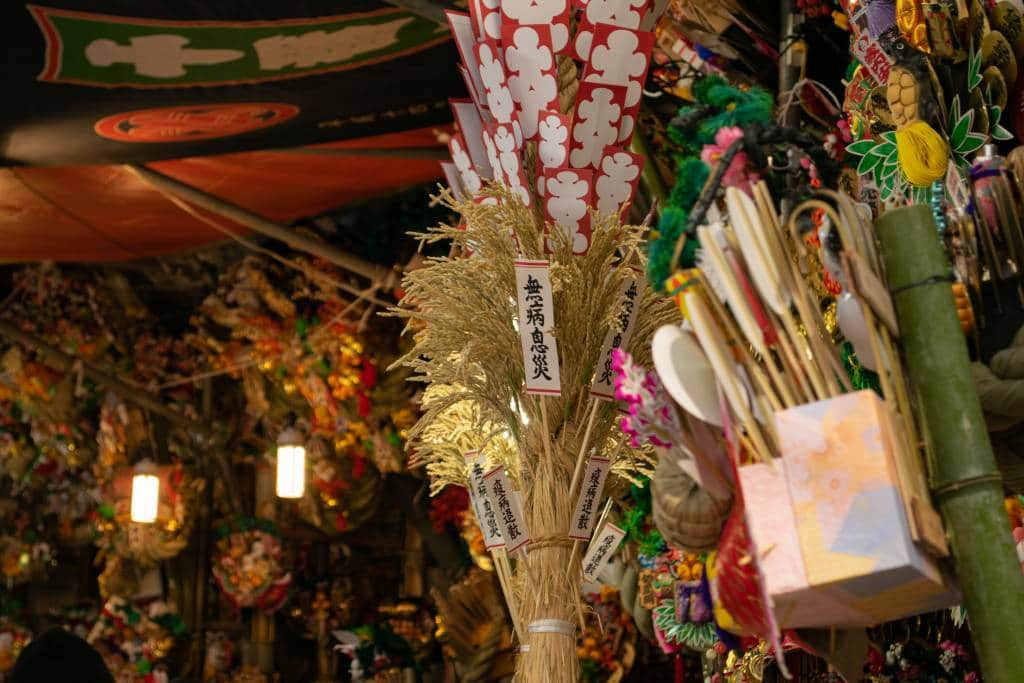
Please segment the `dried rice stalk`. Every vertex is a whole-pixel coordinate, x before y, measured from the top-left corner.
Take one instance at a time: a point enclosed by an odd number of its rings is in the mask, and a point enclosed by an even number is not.
[[[484,192],[501,200],[497,205],[455,201],[446,190],[437,198],[463,216],[467,229],[441,224],[417,236],[426,242],[453,241],[456,253],[473,252],[469,258],[434,258],[405,277],[406,298],[392,314],[408,319],[407,330],[416,330],[414,348],[396,363],[412,367],[414,378],[431,386],[424,414],[410,433],[409,444],[437,482],[464,481],[462,454],[466,443],[504,441],[515,449],[506,459],[495,445],[491,457],[506,464],[524,496],[524,512],[532,540],[527,557],[517,562],[516,577],[522,621],[527,624],[542,619],[576,622],[581,575],[578,557],[570,568],[572,546],[567,536],[575,495],[569,490],[591,408],[589,387],[606,332],[614,321],[617,296],[627,274],[620,264],[642,265],[641,226],[623,226],[616,215],[592,216],[591,247],[585,256],[573,256],[571,244],[556,230],[554,254],[544,254],[544,224],[510,192],[493,186]],[[555,317],[554,335],[559,346],[562,396],[542,398],[525,394],[523,361],[519,334],[512,324],[517,315],[514,262],[517,258],[550,259]],[[573,634],[533,633],[517,668],[518,681],[576,682],[578,671]],[[614,403],[597,401],[588,449],[616,457],[613,471],[631,477],[651,470],[653,458],[616,447],[622,442]],[[637,301],[636,325],[628,348],[640,362],[649,361],[649,340],[655,329],[672,318],[672,305],[646,289]],[[546,401],[547,433],[544,429],[540,400]],[[518,405],[528,420],[521,420],[514,406]],[[521,251],[517,252],[511,231],[517,236]],[[546,456],[545,441],[550,445],[551,459]]]

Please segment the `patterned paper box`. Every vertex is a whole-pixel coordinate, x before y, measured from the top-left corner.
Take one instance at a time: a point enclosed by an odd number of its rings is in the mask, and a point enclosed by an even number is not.
[[[760,566],[778,623],[784,627],[797,627],[844,623],[862,620],[864,615],[847,607],[824,592],[813,591],[808,584],[793,508],[790,502],[785,472],[781,460],[776,460],[774,466],[761,463],[740,467],[739,474],[747,515],[748,530],[760,561]]]
[[[888,415],[880,399],[872,391],[863,391],[778,412],[775,418],[807,584],[814,592],[832,599],[864,615],[861,624],[896,618],[955,601],[933,560],[913,543],[900,491],[890,444]],[[850,622],[845,620],[831,622],[839,626]]]

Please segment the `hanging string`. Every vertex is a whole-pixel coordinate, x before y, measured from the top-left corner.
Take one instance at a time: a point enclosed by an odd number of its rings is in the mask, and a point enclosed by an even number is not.
[[[805,85],[814,85],[820,92],[826,96],[837,112],[842,110],[842,106],[835,94],[823,83],[814,79],[806,78],[801,74],[801,78],[794,84],[792,88],[779,94],[779,97],[782,101],[779,108],[779,112],[776,117],[776,121],[781,124],[785,121],[786,114],[790,108],[798,98],[798,94]],[[817,116],[811,112],[805,112],[810,116],[827,127],[831,127],[831,123],[822,120]]]

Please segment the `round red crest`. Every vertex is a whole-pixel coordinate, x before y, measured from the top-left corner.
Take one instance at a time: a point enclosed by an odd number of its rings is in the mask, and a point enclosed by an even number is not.
[[[277,125],[296,116],[301,109],[293,105],[281,103],[220,103],[139,110],[112,115],[99,120],[93,128],[100,137],[124,142],[153,143],[187,142],[232,136]]]

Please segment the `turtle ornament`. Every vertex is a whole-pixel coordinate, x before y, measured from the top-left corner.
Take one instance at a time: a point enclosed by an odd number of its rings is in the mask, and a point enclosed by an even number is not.
[[[895,138],[898,162],[905,178],[912,186],[925,187],[944,177],[949,159],[949,149],[945,138],[927,122],[934,109],[924,95],[927,87],[933,86],[933,74],[926,60],[920,59],[919,65],[912,65],[911,61],[891,67],[886,90],[886,96],[893,121],[896,127]]]

